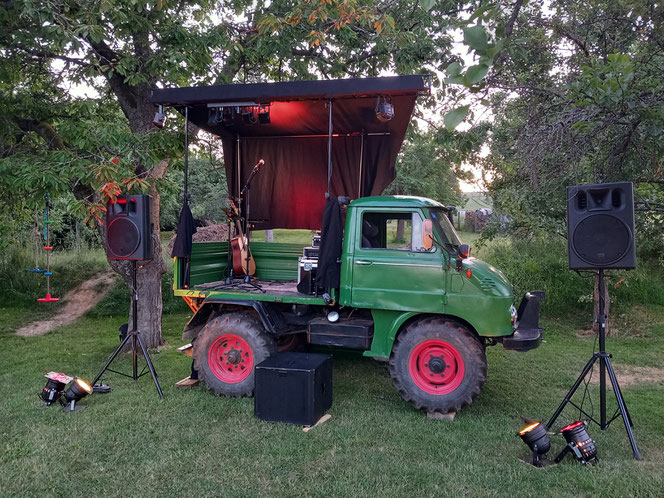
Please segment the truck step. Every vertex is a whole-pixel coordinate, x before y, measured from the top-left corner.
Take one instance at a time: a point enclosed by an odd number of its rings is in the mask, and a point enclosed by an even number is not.
[[[324,317],[310,320],[308,324],[307,339],[310,344],[344,347],[365,350],[370,349],[373,336],[373,321],[366,319],[341,319],[336,322],[330,322]]]

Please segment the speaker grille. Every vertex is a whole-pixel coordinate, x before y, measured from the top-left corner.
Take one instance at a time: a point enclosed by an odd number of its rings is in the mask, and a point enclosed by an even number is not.
[[[573,247],[578,256],[587,263],[597,266],[608,266],[620,260],[629,249],[631,242],[631,232],[627,225],[617,217],[605,214],[598,214],[587,217],[577,225],[573,233]]]
[[[140,243],[140,233],[135,223],[126,217],[113,219],[107,229],[107,242],[109,250],[115,257],[124,258],[130,255],[136,251]]]

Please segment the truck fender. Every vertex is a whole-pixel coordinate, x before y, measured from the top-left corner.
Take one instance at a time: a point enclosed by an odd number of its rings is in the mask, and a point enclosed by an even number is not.
[[[192,340],[196,338],[207,322],[222,309],[224,305],[241,308],[253,308],[257,313],[266,331],[272,335],[279,335],[288,329],[288,324],[279,310],[274,304],[260,301],[246,300],[240,300],[217,298],[208,298],[203,303],[197,312],[185,326],[182,336],[183,340]]]
[[[372,314],[374,321],[374,336],[370,350],[363,352],[364,356],[386,359],[390,357],[395,339],[402,330],[411,323],[420,319],[431,317],[435,317],[452,320],[464,326],[482,341],[473,326],[466,321],[458,317],[450,315],[412,312],[406,312],[387,310],[372,310]]]

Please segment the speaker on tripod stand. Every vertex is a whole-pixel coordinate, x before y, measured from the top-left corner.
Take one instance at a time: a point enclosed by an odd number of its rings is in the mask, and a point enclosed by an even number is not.
[[[132,262],[132,326],[122,342],[93,381],[94,386],[106,370],[137,380],[147,372],[138,373],[138,356],[139,348],[143,355],[160,397],[164,396],[157,378],[157,375],[147,350],[142,341],[138,327],[137,309],[138,305],[137,279],[138,261],[144,261],[151,260],[153,256],[152,235],[153,230],[152,215],[152,198],[148,195],[121,195],[116,200],[107,202],[106,221],[106,252],[108,260],[128,260]],[[109,367],[130,340],[132,347],[132,375],[113,370]]]
[[[636,258],[634,238],[634,219],[633,186],[630,182],[591,185],[571,186],[567,188],[568,242],[569,266],[571,270],[590,269],[633,269],[636,265]]]
[[[554,414],[546,425],[550,429],[567,404],[572,404],[603,430],[607,429],[612,421],[621,415],[635,459],[641,459],[632,431],[633,424],[610,360],[611,355],[606,352],[605,343],[606,336],[605,289],[604,269],[633,269],[636,265],[636,258],[634,232],[634,217],[633,184],[628,182],[602,184],[571,186],[567,187],[567,209],[569,268],[573,270],[596,270],[598,276],[599,308],[596,320],[598,326],[599,351],[594,353]],[[599,359],[600,369],[600,421],[595,419],[572,401],[573,395]],[[606,398],[606,378],[607,372],[619,408],[607,421]]]

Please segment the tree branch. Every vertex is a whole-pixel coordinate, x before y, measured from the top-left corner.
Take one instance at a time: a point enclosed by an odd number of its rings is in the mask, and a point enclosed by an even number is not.
[[[51,124],[42,121],[19,118],[15,118],[14,120],[21,130],[27,132],[31,131],[37,133],[47,144],[50,150],[61,150],[66,148],[65,144]]]

